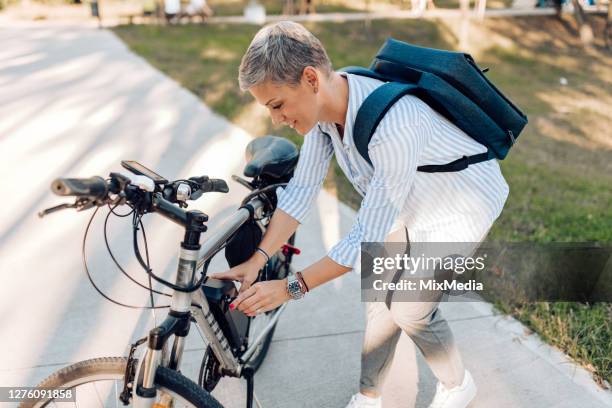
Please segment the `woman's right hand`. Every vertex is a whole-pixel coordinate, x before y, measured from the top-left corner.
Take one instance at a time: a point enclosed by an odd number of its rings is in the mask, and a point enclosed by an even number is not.
[[[256,254],[256,255],[245,262],[234,267],[227,271],[223,272],[212,273],[209,275],[211,278],[225,280],[232,280],[242,282],[238,293],[241,293],[248,289],[255,281],[257,279],[260,269],[262,269],[265,264],[260,262]]]

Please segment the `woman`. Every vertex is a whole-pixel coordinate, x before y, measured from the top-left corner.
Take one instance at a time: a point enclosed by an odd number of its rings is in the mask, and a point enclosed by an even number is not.
[[[239,72],[240,88],[250,92],[259,103],[267,107],[274,122],[287,124],[305,137],[294,177],[278,200],[278,208],[258,249],[248,261],[214,277],[242,281],[240,294],[231,306],[251,316],[274,308],[350,271],[358,261],[361,242],[382,242],[396,231],[407,232],[411,242],[480,242],[502,210],[509,189],[495,160],[483,162],[456,173],[416,173],[418,165],[447,163],[462,156],[485,152],[486,148],[473,140],[417,98],[406,95],[391,108],[379,125],[368,147],[372,167],[358,153],[352,139],[352,129],[357,111],[363,100],[382,83],[374,79],[335,72],[321,42],[300,24],[289,22],[280,22],[261,29],[254,38],[242,60]],[[382,382],[402,330],[414,341],[439,381],[432,407],[465,408],[477,393],[471,374],[464,367],[450,331],[435,302],[392,302],[388,304],[370,301],[367,305],[367,324],[363,346],[360,392],[352,397],[347,407],[380,407]],[[275,253],[295,231],[306,215],[320,189],[334,152],[340,166],[363,200],[352,230],[323,258],[288,280],[253,283],[270,254]]]

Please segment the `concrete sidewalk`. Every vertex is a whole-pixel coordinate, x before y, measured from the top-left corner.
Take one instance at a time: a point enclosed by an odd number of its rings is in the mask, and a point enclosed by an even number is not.
[[[193,95],[130,52],[111,32],[71,26],[32,25],[0,28],[0,169],[6,193],[0,225],[0,326],[3,346],[0,350],[0,386],[32,386],[52,372],[69,363],[100,356],[126,355],[128,343],[144,335],[152,323],[151,313],[117,307],[102,299],[92,288],[83,271],[80,255],[82,234],[90,214],[65,211],[41,220],[36,217],[37,211],[63,201],[49,192],[49,184],[55,177],[103,175],[120,168],[121,159],[136,159],[170,179],[203,174],[228,179],[231,174],[240,174],[244,164],[243,150],[252,136],[213,113]],[[360,299],[358,274],[350,273],[319,288],[302,301],[290,303],[280,321],[268,357],[254,381],[260,407],[344,407],[350,395],[357,391],[365,313]],[[453,328],[468,367],[481,390],[472,407],[612,407],[611,392],[601,391],[583,370],[524,330],[515,320],[496,315],[487,303],[448,303],[441,307]],[[384,407],[427,406],[435,389],[435,380],[408,338],[402,336],[384,391]],[[297,244],[304,252],[295,259],[298,269],[320,258],[349,229],[355,213],[324,192],[300,232]],[[102,241],[102,215],[94,221],[87,245],[89,266],[97,283],[116,299],[135,305],[146,305],[148,294],[132,285],[113,267]],[[175,271],[180,229],[150,216],[146,223],[154,269],[168,277]],[[211,214],[211,229],[233,210],[247,190],[230,181],[230,195],[208,195],[192,206]],[[110,243],[123,266],[136,275],[139,271],[130,249],[129,221],[110,219]],[[214,393],[227,407],[244,407],[245,382],[239,379],[223,379]],[[203,344],[194,330],[187,348],[183,370],[194,379],[203,353]],[[212,266],[213,271],[224,268],[222,260]]]

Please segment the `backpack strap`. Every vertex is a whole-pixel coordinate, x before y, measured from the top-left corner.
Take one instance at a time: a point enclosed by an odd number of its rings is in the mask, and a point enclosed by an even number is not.
[[[391,107],[402,97],[409,94],[418,95],[421,90],[418,85],[395,82],[387,82],[376,89],[367,97],[359,109],[355,121],[353,131],[353,136],[356,147],[361,156],[372,166],[372,163],[368,153],[368,145],[380,122]],[[417,167],[417,171],[430,173],[441,172],[454,172],[463,170],[470,165],[489,160],[495,157],[494,153],[490,149],[486,152],[470,156],[464,156],[459,159],[449,163],[440,165],[426,165]]]
[[[449,163],[440,165],[425,165],[417,167],[417,171],[429,173],[444,172],[453,172],[460,171],[466,169],[469,165],[474,164],[493,159],[495,157],[494,153],[490,149],[486,152],[470,156],[464,156],[461,158]]]
[[[353,136],[356,147],[361,156],[372,166],[368,153],[368,145],[380,122],[395,102],[405,95],[413,93],[417,90],[417,86],[412,84],[406,84],[395,82],[388,82],[379,87],[368,96],[359,109],[356,118],[353,129]]]

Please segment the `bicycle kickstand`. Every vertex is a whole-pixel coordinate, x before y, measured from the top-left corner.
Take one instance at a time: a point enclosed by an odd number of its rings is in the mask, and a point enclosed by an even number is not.
[[[246,408],[253,408],[254,390],[254,372],[250,367],[246,367],[243,373],[243,375],[247,382]]]

